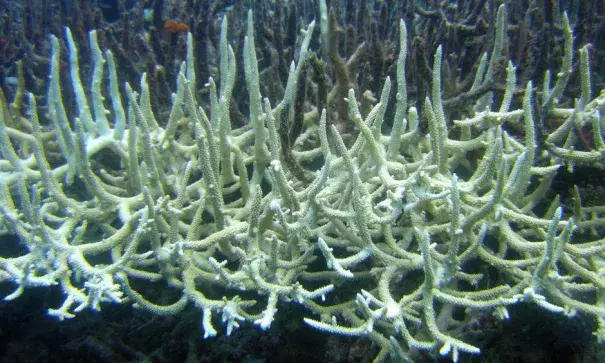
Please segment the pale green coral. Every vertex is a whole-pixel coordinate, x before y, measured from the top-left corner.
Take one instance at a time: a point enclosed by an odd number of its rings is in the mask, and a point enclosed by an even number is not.
[[[18,286],[6,299],[16,299],[27,287],[59,284],[65,298],[62,305],[48,311],[63,320],[86,308],[99,309],[105,302],[128,303],[158,315],[173,315],[191,303],[201,311],[204,338],[218,335],[215,316],[220,316],[227,334],[246,322],[268,330],[281,304],[301,304],[309,311],[306,324],[329,333],[369,337],[380,347],[377,362],[389,355],[405,360],[417,350],[427,350],[456,359],[460,352],[478,354],[480,349],[460,339],[458,328],[467,322],[453,319],[454,306],[507,318],[507,307],[525,300],[558,314],[581,312],[597,317],[602,339],[605,241],[599,234],[605,223],[605,207],[584,207],[576,192],[573,213],[565,211],[558,197],[545,201],[558,168],[580,163],[604,164],[605,152],[603,137],[604,95],[591,100],[590,65],[587,51],[581,51],[582,100],[572,109],[558,105],[570,77],[573,45],[569,22],[564,18],[566,44],[563,67],[552,90],[547,76],[542,89],[542,109],[567,120],[540,145],[535,125],[544,115],[534,115],[535,91],[529,81],[520,100],[515,95],[515,67],[509,62],[506,74],[506,91],[500,105],[494,105],[492,94],[483,95],[464,119],[455,120],[444,111],[441,90],[441,47],[435,54],[432,90],[421,111],[409,106],[405,82],[406,28],[401,21],[400,59],[397,63],[395,120],[386,113],[392,86],[387,77],[380,98],[367,115],[361,114],[355,91],[348,91],[349,116],[360,133],[348,146],[325,112],[309,105],[308,124],[291,149],[297,163],[323,162],[310,183],[297,178],[282,159],[279,131],[284,109],[291,107],[314,29],[312,22],[305,31],[297,62],[291,66],[285,94],[275,107],[261,94],[250,12],[243,52],[245,78],[250,100],[249,125],[232,130],[229,112],[236,74],[235,52],[227,43],[227,19],[223,21],[220,43],[220,83],[209,80],[209,109],[198,105],[192,37],[188,36],[187,62],[181,66],[169,120],[155,120],[145,74],[141,76],[140,96],[126,83],[127,104],[119,94],[115,63],[110,52],[101,53],[94,32],[89,35],[94,57],[93,80],[89,97],[80,80],[76,46],[68,32],[71,79],[78,105],[77,118],[67,118],[59,78],[59,40],[51,37],[52,54],[48,98],[49,125],[41,125],[34,96],[27,95],[33,134],[26,134],[8,126],[6,103],[0,113],[0,219],[3,235],[16,235],[27,250],[21,256],[0,256],[0,277]],[[477,85],[492,77],[503,45],[506,9],[499,8],[493,54],[483,57],[475,78]],[[167,305],[151,301],[132,282],[161,283],[181,296]],[[42,131],[52,129],[64,160],[49,164],[49,146],[43,141]],[[590,126],[595,149],[578,151],[577,124]],[[471,268],[477,264],[493,268],[500,277],[495,281]],[[523,124],[523,141],[502,127],[513,122]],[[107,66],[109,89],[103,91],[101,79]],[[118,170],[101,160],[108,156],[117,160]],[[75,178],[85,189],[77,195],[73,192]],[[326,8],[322,5],[321,29],[325,33]]]

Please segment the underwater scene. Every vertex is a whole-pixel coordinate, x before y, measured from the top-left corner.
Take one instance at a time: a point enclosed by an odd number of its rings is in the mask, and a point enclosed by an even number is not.
[[[294,362],[605,362],[605,0],[231,0],[0,0],[0,362]]]

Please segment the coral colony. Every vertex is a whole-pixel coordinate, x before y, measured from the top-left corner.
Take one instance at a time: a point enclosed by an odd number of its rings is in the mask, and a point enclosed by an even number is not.
[[[59,320],[71,318],[85,309],[98,310],[110,303],[127,304],[157,315],[175,315],[190,305],[199,310],[204,339],[230,333],[245,323],[268,329],[285,304],[298,304],[306,310],[305,324],[326,333],[368,338],[380,348],[374,360],[407,360],[412,352],[425,351],[457,360],[460,354],[480,354],[480,349],[461,337],[462,327],[478,312],[507,320],[509,307],[524,301],[556,314],[593,316],[597,323],[596,338],[605,340],[605,238],[605,206],[587,206],[576,187],[568,204],[550,192],[556,171],[586,165],[602,168],[605,157],[605,94],[595,95],[590,82],[591,70],[588,47],[581,48],[577,62],[581,86],[572,105],[560,101],[572,75],[573,36],[566,13],[558,19],[565,49],[558,71],[547,73],[542,84],[517,84],[515,64],[507,62],[505,88],[498,98],[490,91],[454,113],[445,112],[442,91],[442,46],[434,54],[431,88],[421,103],[409,102],[406,86],[407,31],[403,20],[398,24],[399,40],[395,79],[381,79],[382,91],[368,110],[361,108],[359,89],[343,89],[346,117],[354,123],[355,132],[346,137],[330,112],[307,103],[301,130],[290,132],[312,39],[330,54],[328,14],[325,1],[320,1],[320,18],[302,30],[281,100],[271,102],[261,91],[252,10],[248,14],[241,64],[227,40],[229,15],[223,19],[220,36],[218,77],[203,84],[196,78],[193,36],[187,35],[187,57],[180,67],[170,112],[164,117],[153,113],[146,73],[141,74],[139,86],[120,81],[113,53],[99,48],[96,31],[88,33],[93,65],[90,85],[82,84],[77,45],[66,28],[67,64],[76,109],[71,113],[65,105],[66,91],[60,80],[61,50],[59,38],[52,36],[48,93],[38,98],[19,86],[20,101],[2,100],[0,118],[0,227],[3,235],[18,239],[21,250],[0,250],[0,279],[13,283],[16,290],[4,298],[16,302],[26,288],[58,285],[65,299],[47,312]],[[505,38],[506,9],[503,4],[497,11],[492,49],[480,59],[470,93],[493,79]],[[245,126],[232,128],[230,109],[237,71],[244,74],[249,109]],[[177,292],[173,301],[155,301],[145,294],[144,285],[153,282]],[[538,127],[547,116],[561,120],[555,129]],[[37,99],[47,102],[44,114],[38,112]],[[30,123],[32,132],[20,131],[20,122]],[[176,22],[170,27],[187,30]]]

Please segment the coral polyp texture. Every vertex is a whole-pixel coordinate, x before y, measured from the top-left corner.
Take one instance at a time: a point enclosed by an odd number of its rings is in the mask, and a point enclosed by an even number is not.
[[[330,53],[328,13],[322,1],[321,17],[302,31],[296,61],[292,62],[281,99],[271,100],[261,93],[252,12],[248,12],[242,71],[227,38],[227,17],[223,20],[219,49],[219,78],[202,85],[196,78],[192,35],[187,36],[187,60],[181,65],[169,115],[164,120],[153,112],[145,73],[138,85],[121,84],[112,52],[100,50],[95,30],[89,33],[92,68],[90,87],[82,84],[77,46],[67,28],[65,32],[71,90],[62,90],[60,40],[52,36],[48,94],[34,95],[20,87],[15,102],[0,101],[0,227],[5,240],[14,244],[0,249],[0,278],[17,286],[5,299],[16,301],[27,287],[59,285],[65,300],[47,311],[59,319],[71,318],[85,309],[100,309],[112,303],[128,304],[156,315],[174,315],[190,304],[200,310],[204,338],[227,334],[245,323],[268,329],[285,304],[301,304],[307,313],[304,323],[326,333],[369,338],[380,348],[374,360],[407,359],[419,350],[458,359],[460,353],[480,354],[479,348],[464,340],[461,333],[477,313],[507,319],[509,306],[526,301],[556,314],[593,316],[598,323],[597,339],[605,339],[605,238],[605,206],[585,206],[576,187],[566,205],[551,189],[556,173],[582,166],[602,168],[605,156],[603,111],[605,95],[592,96],[589,51],[583,47],[577,62],[581,85],[574,104],[561,101],[573,71],[573,36],[565,14],[559,20],[565,43],[560,71],[546,75],[541,85],[517,85],[515,66],[509,61],[503,93],[484,92],[502,62],[506,20],[505,6],[498,9],[493,48],[480,59],[470,93],[483,89],[484,95],[452,112],[445,112],[441,87],[442,47],[434,55],[431,90],[417,108],[408,101],[406,78],[407,37],[405,23],[401,20],[395,80],[383,79],[381,94],[364,109],[358,89],[344,92],[348,115],[337,115],[310,104],[298,104],[312,37]],[[246,126],[232,129],[230,111],[237,71],[244,73],[249,107]],[[175,292],[172,300],[156,301],[144,293],[151,283]],[[339,124],[347,117],[356,131],[346,138]],[[75,97],[75,111],[66,111],[66,94]],[[546,117],[561,120],[554,128],[544,127]],[[46,100],[43,116],[35,100]],[[206,97],[197,93],[204,86]]]

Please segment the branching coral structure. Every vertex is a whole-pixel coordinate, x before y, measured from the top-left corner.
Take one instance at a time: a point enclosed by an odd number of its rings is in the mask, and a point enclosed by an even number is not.
[[[232,130],[229,113],[238,63],[227,41],[227,17],[223,21],[220,48],[220,81],[208,80],[208,107],[198,99],[192,35],[187,38],[187,61],[182,64],[168,120],[156,119],[144,73],[137,93],[127,82],[122,88],[111,52],[99,49],[94,30],[89,35],[94,64],[90,87],[82,85],[77,46],[66,29],[69,71],[78,117],[67,115],[60,79],[60,42],[53,36],[46,113],[39,118],[35,95],[22,91],[22,106],[2,100],[0,116],[0,232],[20,245],[0,249],[0,278],[17,286],[6,300],[16,300],[27,287],[59,285],[65,301],[47,312],[60,319],[70,318],[85,308],[99,309],[107,303],[130,304],[153,314],[172,315],[193,304],[200,311],[204,338],[215,336],[220,324],[228,335],[240,325],[250,323],[267,330],[283,304],[300,304],[308,310],[307,325],[329,333],[369,338],[380,348],[375,360],[412,358],[415,351],[427,351],[457,359],[460,353],[480,354],[480,349],[461,338],[461,329],[477,311],[507,320],[507,307],[524,301],[558,314],[589,314],[598,321],[597,337],[605,340],[605,238],[605,207],[584,206],[577,188],[570,206],[550,191],[557,170],[586,164],[602,168],[605,157],[603,109],[605,94],[592,98],[589,52],[580,51],[581,93],[572,107],[560,101],[572,73],[573,37],[566,15],[560,19],[565,36],[565,56],[556,77],[547,76],[539,90],[530,82],[519,92],[512,62],[506,70],[506,91],[499,98],[488,92],[456,120],[444,111],[441,88],[441,47],[434,56],[431,91],[420,110],[408,105],[405,76],[407,45],[405,22],[399,23],[400,41],[396,80],[384,79],[382,92],[368,114],[361,113],[356,92],[349,89],[345,102],[358,134],[347,142],[325,111],[307,104],[304,127],[289,147],[285,162],[281,137],[295,103],[315,25],[314,21],[303,31],[297,61],[292,63],[282,100],[270,100],[261,94],[254,41],[254,22],[250,11],[243,52],[245,83],[249,98],[249,125]],[[502,6],[498,11],[493,51],[483,57],[476,72],[476,85],[495,75],[493,68],[501,56],[507,10]],[[148,284],[159,284],[175,292],[173,300],[155,300],[145,294]],[[565,120],[550,133],[542,126],[547,117]],[[320,28],[327,29],[328,14],[323,6]],[[19,131],[18,123],[31,123],[31,133]]]

